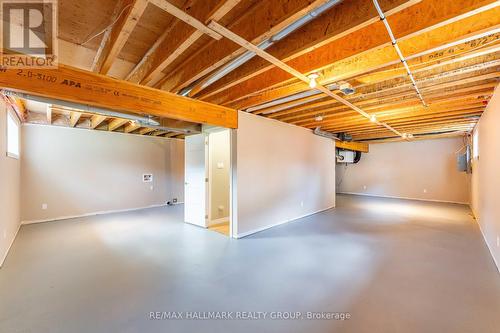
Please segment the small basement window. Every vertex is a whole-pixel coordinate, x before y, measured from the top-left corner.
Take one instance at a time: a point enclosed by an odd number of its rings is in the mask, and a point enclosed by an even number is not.
[[[19,129],[20,125],[16,115],[12,111],[8,111],[7,114],[7,156],[14,158],[19,159],[20,154],[19,141]]]

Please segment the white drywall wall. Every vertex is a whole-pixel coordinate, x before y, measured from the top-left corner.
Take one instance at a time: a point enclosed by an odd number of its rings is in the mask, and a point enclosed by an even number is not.
[[[479,155],[474,157],[472,167],[473,167],[471,193],[471,206],[475,216],[480,226],[484,237],[496,262],[497,266],[500,270],[500,157],[500,88],[498,85],[493,96],[475,129],[474,137],[478,138],[478,150],[472,155]]]
[[[363,154],[359,164],[338,164],[337,169],[337,192],[342,193],[351,193],[391,197],[469,203],[469,177],[466,173],[457,171],[455,152],[463,146],[463,137],[429,140],[376,144],[370,145],[370,153]]]
[[[173,198],[183,201],[183,166],[184,160],[183,141],[179,140],[108,132],[39,125],[25,125],[22,129],[23,138],[21,171],[22,205],[22,221],[32,221],[47,220],[109,211],[124,210],[164,204]],[[142,175],[153,173],[153,183],[143,183]],[[47,209],[41,208],[46,203]]]
[[[209,134],[209,170],[210,192],[210,220],[216,223],[222,222],[229,217],[229,209],[230,199],[229,201],[230,189],[230,129]]]
[[[2,265],[10,247],[18,231],[20,224],[20,160],[9,157],[7,157],[7,129],[6,106],[2,99],[0,101],[0,266]],[[21,149],[21,154],[25,153]]]
[[[236,236],[240,237],[304,216],[335,206],[335,152],[332,140],[314,135],[309,130],[240,111],[239,116],[239,127],[236,133],[236,162],[235,169],[236,185],[232,193],[237,197],[235,212],[237,222],[234,224]]]

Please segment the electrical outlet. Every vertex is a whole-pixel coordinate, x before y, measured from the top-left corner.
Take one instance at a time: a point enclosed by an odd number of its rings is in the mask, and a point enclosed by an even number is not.
[[[48,205],[45,203],[43,203],[41,207],[43,211],[44,210],[47,210],[48,209]]]
[[[151,184],[150,189],[152,192],[154,189],[154,188]]]
[[[305,202],[301,201],[301,207],[304,207],[304,203]]]
[[[367,188],[367,186],[365,185],[363,185],[363,190],[366,190]]]
[[[423,189],[423,193],[427,193],[427,189]]]

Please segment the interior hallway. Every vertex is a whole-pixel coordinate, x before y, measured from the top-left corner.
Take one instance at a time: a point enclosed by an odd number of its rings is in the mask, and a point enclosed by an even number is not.
[[[241,240],[233,240],[221,234],[182,223],[182,206],[168,207],[49,223],[23,226],[0,273],[0,332],[160,332],[192,332],[196,329],[206,332],[253,332],[258,331],[289,332],[419,332],[494,332],[500,323],[500,278],[477,226],[472,220],[468,206],[350,196],[338,196],[338,208],[264,231]],[[349,312],[352,317],[349,321],[165,321],[148,321],[150,311],[320,311]]]

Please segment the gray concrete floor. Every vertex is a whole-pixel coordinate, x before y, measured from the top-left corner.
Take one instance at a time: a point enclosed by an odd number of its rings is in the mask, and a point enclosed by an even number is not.
[[[181,206],[147,210],[34,225],[23,226],[0,274],[0,332],[65,332],[256,332],[407,332],[472,332],[477,333],[500,332],[500,277],[467,206],[347,196],[338,196],[338,208],[262,232],[241,240],[232,240],[218,233],[183,224]],[[350,312],[351,320],[229,320],[149,320],[150,311],[267,311],[269,317],[273,311],[314,312]]]

